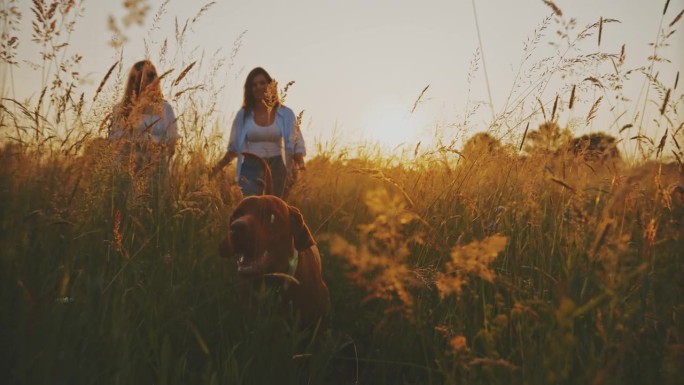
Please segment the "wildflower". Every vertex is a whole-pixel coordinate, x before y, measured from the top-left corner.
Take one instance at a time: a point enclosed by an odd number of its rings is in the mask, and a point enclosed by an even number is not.
[[[369,293],[365,301],[377,299],[392,303],[385,313],[400,312],[410,319],[414,301],[411,288],[422,284],[421,273],[409,265],[407,260],[410,253],[409,245],[413,242],[421,242],[421,232],[417,231],[412,235],[407,237],[404,230],[405,226],[420,219],[418,215],[406,209],[406,205],[401,197],[391,195],[384,189],[370,191],[366,196],[365,202],[374,218],[373,222],[359,226],[361,237],[361,245],[357,247],[338,236],[328,236],[331,254],[344,256],[350,267],[348,277],[358,285],[365,288]]]
[[[658,228],[658,224],[653,217],[645,229],[644,233],[644,237],[646,241],[649,248],[652,248],[655,244],[656,236]]]
[[[115,219],[113,231],[114,237],[114,242],[115,248],[118,252],[122,253],[122,243],[123,237],[121,233],[120,234],[121,215],[120,211],[117,209],[115,213]]]
[[[465,337],[461,335],[460,336],[456,336],[451,338],[449,342],[450,348],[451,346],[452,351],[456,352],[461,351],[466,351],[468,350],[467,341]]]
[[[439,293],[442,298],[451,294],[460,295],[463,287],[467,285],[469,277],[477,277],[489,282],[494,282],[496,274],[490,267],[500,252],[504,250],[509,238],[498,235],[493,235],[481,241],[476,241],[464,246],[457,246],[452,249],[451,256],[451,260],[446,265],[446,272],[437,274],[436,285]]]
[[[120,231],[121,225],[121,212],[117,209],[115,213],[115,218],[113,231],[114,237],[114,244],[115,250],[121,254],[124,258],[128,259],[128,254],[126,250],[124,250],[122,242],[123,242],[123,236]]]

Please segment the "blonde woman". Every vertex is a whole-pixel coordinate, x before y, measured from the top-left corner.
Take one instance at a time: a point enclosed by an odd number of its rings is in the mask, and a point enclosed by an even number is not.
[[[172,107],[163,97],[161,86],[155,66],[147,59],[134,64],[129,73],[124,94],[121,102],[114,108],[109,139],[116,142],[121,146],[122,154],[128,157],[128,163],[136,174],[149,170],[159,171],[160,176],[165,176],[170,158],[174,155],[176,143],[180,136],[177,131],[176,117]]]

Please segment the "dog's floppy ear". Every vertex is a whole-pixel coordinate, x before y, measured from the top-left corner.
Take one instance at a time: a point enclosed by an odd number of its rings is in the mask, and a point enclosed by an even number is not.
[[[288,206],[289,210],[291,231],[293,235],[295,248],[299,251],[303,251],[315,245],[317,245],[309,229],[305,223],[301,212],[296,208],[292,206]]]

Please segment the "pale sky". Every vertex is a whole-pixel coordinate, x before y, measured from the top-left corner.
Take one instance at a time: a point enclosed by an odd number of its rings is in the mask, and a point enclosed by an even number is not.
[[[221,48],[223,57],[229,57],[236,39],[245,31],[233,66],[226,66],[213,85],[226,85],[219,106],[227,135],[230,118],[240,106],[245,75],[255,66],[262,66],[282,85],[291,80],[296,82],[288,93],[286,104],[297,112],[305,109],[303,130],[308,141],[330,139],[335,129],[338,141],[351,144],[363,139],[377,140],[391,147],[403,142],[412,147],[419,140],[428,144],[436,129],[449,138],[464,119],[468,107],[489,100],[482,62],[468,85],[469,66],[479,45],[473,3],[476,8],[494,110],[501,112],[523,56],[523,45],[552,10],[540,0],[364,0],[333,0],[249,1],[217,0],[192,28],[184,48],[186,58],[200,55],[203,50],[208,56]],[[605,52],[619,54],[622,44],[626,44],[626,68],[645,66],[654,49],[647,44],[657,38],[665,0],[557,0],[565,19],[576,18],[578,31],[602,18],[622,21],[604,25],[601,47],[597,47],[595,36],[588,39],[581,53]],[[71,42],[72,52],[84,55],[80,69],[89,83],[83,86],[88,98],[113,62],[118,58],[116,51],[107,44],[111,36],[107,28],[107,15],[123,16],[123,1],[85,0],[83,17],[78,20]],[[175,18],[181,23],[194,16],[206,2],[170,0],[158,29],[151,31],[152,19],[163,1],[149,0],[151,10],[144,26],[125,29],[130,41],[124,46],[123,57],[125,71],[135,62],[146,57],[141,38],[151,39],[153,63],[164,37],[173,40]],[[684,31],[674,34],[670,44],[659,53],[671,60],[658,68],[660,81],[672,87],[677,71],[684,69],[684,35]],[[30,41],[31,2],[21,0],[19,6],[23,14],[19,60],[39,61],[37,51]],[[16,97],[20,99],[40,92],[38,77],[23,63],[13,70]],[[555,52],[547,43],[560,40],[554,35],[559,26],[552,20],[545,36],[540,42],[531,61],[539,60]],[[473,132],[485,130],[491,121],[490,107],[485,105],[468,121]],[[684,7],[684,0],[671,0],[662,25],[667,26]],[[626,85],[630,97],[638,99],[644,76],[634,75],[632,84]],[[560,89],[549,88],[541,98],[548,103]],[[410,111],[422,90],[429,85],[415,111]],[[602,125],[611,125],[610,113],[603,110]],[[12,95],[8,82],[1,87],[5,95]],[[573,118],[572,114],[561,115],[561,124]],[[586,109],[575,111],[576,118],[586,115]],[[589,132],[601,128],[594,126],[582,128]],[[2,0],[3,8],[11,0]],[[676,27],[684,26],[683,20]]]

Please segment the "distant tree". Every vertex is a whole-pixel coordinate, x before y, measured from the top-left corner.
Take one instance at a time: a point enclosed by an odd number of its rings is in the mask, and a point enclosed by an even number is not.
[[[525,142],[524,150],[531,155],[545,155],[556,154],[557,152],[568,144],[572,137],[570,131],[566,128],[562,129],[556,122],[545,122],[539,126],[538,130],[534,130],[528,133]]]
[[[616,160],[622,159],[617,146],[617,142],[616,138],[608,134],[599,132],[584,135],[572,139],[569,145],[569,150],[576,156],[582,157],[587,161],[603,161],[611,159]]]
[[[499,154],[502,152],[503,148],[499,140],[487,133],[477,133],[470,138],[464,145],[462,150],[462,154],[466,161],[473,161],[482,157],[486,157]]]

